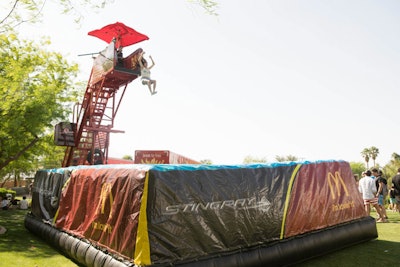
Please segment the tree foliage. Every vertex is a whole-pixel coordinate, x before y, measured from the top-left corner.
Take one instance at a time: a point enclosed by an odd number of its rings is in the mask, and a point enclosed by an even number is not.
[[[211,160],[209,159],[204,159],[199,161],[201,162],[199,163],[206,165],[212,165],[213,164]]]
[[[244,164],[259,163],[266,163],[267,161],[268,160],[264,157],[265,158],[261,158],[250,156],[246,156],[243,161]]]
[[[123,159],[128,160],[133,160],[133,157],[130,155],[125,155],[121,158]]]
[[[368,148],[364,148],[361,152],[361,155],[366,163],[366,167],[368,170],[369,166],[370,156],[369,150]]]
[[[196,3],[202,7],[203,7],[206,12],[207,13],[211,15],[217,15],[218,4],[216,1],[204,0],[188,0],[191,2]]]
[[[389,186],[391,183],[391,178],[397,174],[398,170],[400,167],[400,155],[397,153],[392,153],[390,162],[383,167],[383,171],[387,179]]]
[[[368,170],[369,166],[369,162],[371,158],[373,160],[373,164],[374,168],[376,164],[376,159],[379,154],[379,150],[377,147],[373,146],[369,148],[364,148],[361,152],[361,156],[362,156],[366,163],[366,167]]]
[[[46,4],[53,1],[59,8],[59,14],[69,14],[73,16],[75,22],[79,23],[84,16],[82,10],[90,9],[95,11],[105,7],[108,4],[114,2],[114,0],[77,0],[73,1],[69,0],[38,0],[34,1],[30,0],[2,0],[0,7],[2,11],[0,14],[0,33],[7,32],[19,25],[23,23],[33,23],[40,22],[44,15],[43,10]]]
[[[297,157],[292,155],[284,156],[280,156],[276,155],[275,158],[276,161],[279,162],[293,161],[297,161],[300,159]]]
[[[50,2],[55,3],[59,8],[59,13],[71,15],[76,23],[80,23],[84,17],[84,11],[89,10],[95,12],[105,7],[106,6],[115,2],[115,0],[38,0],[34,1],[30,0],[3,0],[0,4],[0,29],[0,33],[8,32],[23,23],[33,23],[40,22],[44,15],[43,12],[44,6]],[[218,5],[216,1],[204,0],[187,0],[202,7],[209,15],[217,15],[217,11]]]
[[[23,161],[28,169],[39,160],[38,155],[42,155],[43,149],[48,145],[49,137],[53,130],[53,126],[56,122],[67,119],[71,110],[71,103],[76,101],[77,93],[73,82],[78,70],[77,65],[71,65],[58,53],[50,52],[45,49],[49,42],[44,40],[39,44],[28,41],[22,41],[14,34],[0,35],[0,93],[2,100],[0,104],[0,170],[14,161],[20,159],[19,165]],[[18,169],[24,169],[21,165]]]
[[[357,175],[360,179],[361,177],[361,173],[365,171],[365,164],[362,162],[349,162],[351,169],[354,175]]]
[[[369,148],[370,156],[373,161],[373,165],[375,168],[376,163],[376,159],[379,154],[379,149],[377,147],[373,146]]]

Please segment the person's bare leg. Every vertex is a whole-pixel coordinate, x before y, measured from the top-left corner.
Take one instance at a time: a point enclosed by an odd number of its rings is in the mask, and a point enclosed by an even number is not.
[[[376,210],[379,215],[379,219],[376,221],[381,222],[387,222],[387,219],[385,219],[384,215],[381,208],[379,204],[378,204],[374,205],[374,206]]]
[[[384,205],[380,205],[383,216],[383,218],[387,219],[387,215],[385,206]]]
[[[370,204],[366,204],[368,205],[364,205],[366,214],[369,215],[370,215]]]
[[[151,83],[149,82],[148,83],[147,82],[148,88],[150,92],[152,96],[153,94],[151,87]]]
[[[377,219],[380,219],[381,217],[382,212],[381,214],[381,208],[379,204],[375,205],[372,206],[374,207],[376,212],[378,216]]]
[[[155,80],[154,82],[153,80],[149,82],[149,87],[152,95],[156,94],[157,92],[155,90],[155,84],[156,86]],[[151,90],[151,85],[153,85],[153,87]]]

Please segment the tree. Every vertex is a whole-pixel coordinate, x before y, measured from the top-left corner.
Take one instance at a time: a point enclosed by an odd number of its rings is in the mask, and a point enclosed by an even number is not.
[[[360,178],[361,178],[361,173],[365,171],[365,166],[363,162],[349,162],[351,169],[353,174],[356,175]]]
[[[376,147],[373,146],[369,148],[370,157],[371,157],[373,161],[373,165],[375,168],[376,164],[376,159],[379,153],[379,149]]]
[[[396,153],[392,153],[391,158],[391,162],[394,163],[400,163],[400,155]]]
[[[243,161],[244,164],[257,163],[266,163],[267,161],[265,157],[263,158],[259,158],[251,156],[246,156],[244,160]]]
[[[37,162],[35,162],[34,166],[38,166],[39,168],[48,169],[58,168],[62,165],[62,161],[64,157],[65,151],[65,146],[58,146],[54,145],[54,134],[52,133],[46,135],[42,137],[32,150],[32,154],[33,153],[40,156],[37,156]]]
[[[77,65],[71,65],[63,59],[60,54],[46,51],[45,47],[50,43],[44,39],[39,45],[30,41],[20,41],[15,33],[6,35],[0,35],[0,93],[2,97],[0,104],[0,171],[13,161],[22,160],[38,163],[43,152],[43,148],[50,139],[45,137],[52,134],[54,123],[67,119],[72,109],[72,103],[76,102],[77,96],[77,90],[74,85],[73,80],[76,76],[78,69]]]
[[[376,159],[379,153],[379,149],[377,147],[373,146],[369,148],[364,148],[362,152],[361,150],[361,154],[364,159],[365,160],[367,169],[369,168],[369,162],[371,158],[373,161],[373,166],[376,167]]]
[[[39,23],[44,15],[42,11],[46,4],[48,4],[49,0],[38,0],[34,1],[28,0],[2,0],[2,4],[0,4],[0,23],[0,33],[4,33],[13,29],[17,26],[23,23]],[[78,0],[74,1],[66,0],[52,0],[52,2],[57,4],[60,8],[60,14],[65,14],[72,15],[76,23],[80,23],[84,17],[83,11],[90,10],[96,11],[114,2],[116,0]],[[187,1],[200,5],[209,15],[217,15],[217,11],[218,5],[216,1],[204,0],[189,0]]]
[[[213,162],[209,159],[204,159],[199,161],[201,162],[199,163],[206,165],[211,165],[212,163]]]
[[[276,155],[275,158],[276,161],[278,162],[293,161],[297,161],[300,159],[297,157],[292,155],[284,156],[280,156]]]
[[[203,7],[206,12],[207,13],[211,15],[217,15],[217,13],[216,11],[218,7],[218,5],[216,1],[204,0],[189,0],[190,2],[194,2],[198,4],[202,7]]]
[[[0,14],[4,17],[0,17],[0,33],[8,32],[23,23],[35,23],[40,22],[43,16],[42,9],[51,1],[45,0],[38,0],[34,1],[26,0],[3,0],[1,7],[4,13]],[[90,9],[95,11],[106,6],[108,4],[113,2],[115,0],[79,0],[75,1],[65,0],[53,0],[52,2],[56,3],[60,8],[59,13],[73,15],[75,22],[79,23],[83,17],[83,10]]]
[[[133,157],[130,155],[125,155],[121,158],[123,159],[128,160],[133,160]]]
[[[368,148],[364,148],[362,152],[361,153],[362,156],[366,163],[366,168],[369,169],[369,168],[370,152]]]
[[[385,173],[388,185],[390,185],[392,177],[397,174],[398,170],[400,167],[400,155],[396,153],[392,153],[390,162],[383,167],[383,172]]]

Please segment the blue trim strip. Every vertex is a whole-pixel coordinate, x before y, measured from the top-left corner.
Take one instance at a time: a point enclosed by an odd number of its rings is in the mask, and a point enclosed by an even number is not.
[[[225,165],[212,165],[190,164],[121,164],[99,165],[90,165],[74,166],[63,168],[54,169],[40,170],[52,173],[63,173],[66,171],[71,171],[81,169],[98,169],[111,168],[132,169],[136,169],[162,171],[169,171],[180,170],[191,171],[206,170],[229,169],[238,169],[245,168],[249,169],[266,168],[274,168],[284,166],[291,166],[301,164],[301,165],[316,164],[326,162],[343,162],[343,160],[318,160],[316,161],[308,161],[286,162],[263,163],[251,164]]]

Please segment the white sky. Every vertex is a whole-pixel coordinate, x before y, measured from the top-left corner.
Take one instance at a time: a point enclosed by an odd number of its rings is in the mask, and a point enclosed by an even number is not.
[[[385,165],[393,152],[400,153],[400,107],[398,99],[400,95],[400,0],[308,0],[304,1],[276,0],[220,0],[219,17],[206,15],[201,8],[184,0],[118,0],[96,14],[87,14],[80,28],[73,24],[71,18],[60,15],[59,9],[49,4],[44,11],[46,15],[45,23],[34,27],[22,26],[18,29],[33,39],[45,35],[52,39],[52,49],[60,52],[81,66],[80,79],[88,81],[92,63],[91,57],[77,57],[78,53],[99,52],[107,43],[86,34],[92,30],[119,21],[149,36],[149,40],[125,49],[125,56],[140,46],[154,58],[156,65],[152,70],[152,77],[157,80],[157,95],[152,96],[138,79],[129,85],[115,122],[115,130],[125,130],[125,134],[111,134],[110,157],[134,156],[134,151],[142,149],[170,150],[197,160],[209,159],[216,164],[239,164],[248,155],[273,161],[276,155],[282,156],[293,155],[306,160],[342,159],[349,161],[363,161],[360,153],[364,148],[375,146],[381,150],[377,162]]]

